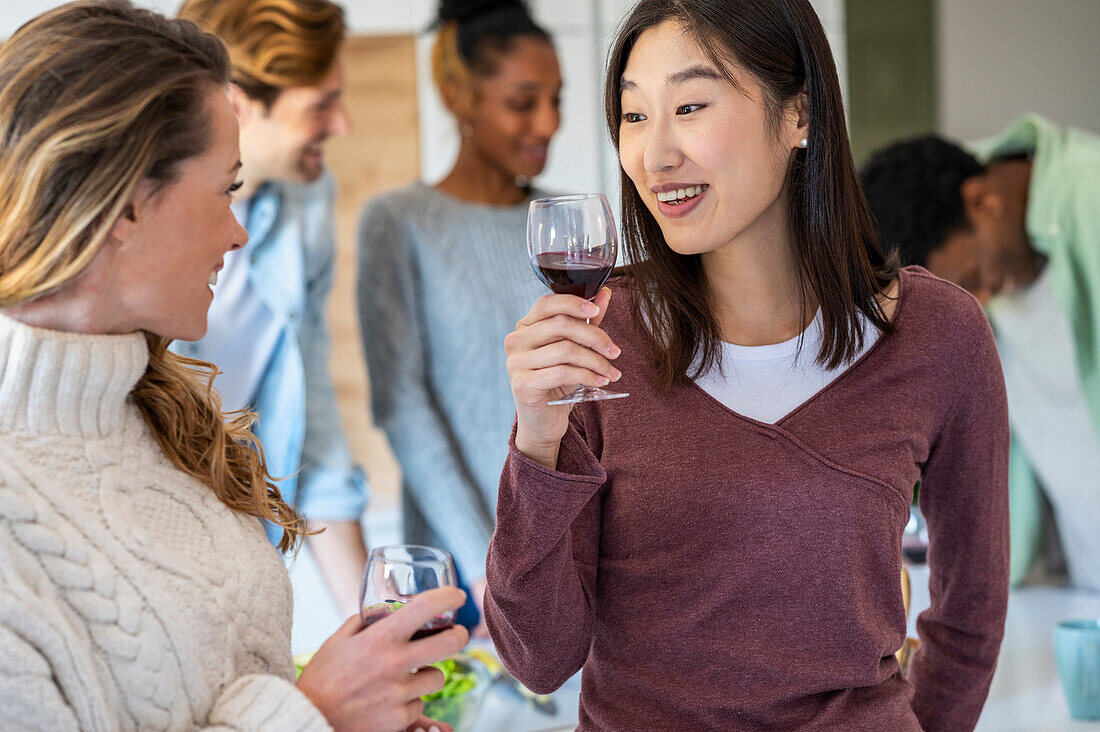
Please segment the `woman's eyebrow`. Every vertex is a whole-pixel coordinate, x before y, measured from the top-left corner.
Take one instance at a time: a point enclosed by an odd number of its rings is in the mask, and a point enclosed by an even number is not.
[[[725,80],[725,77],[712,67],[700,64],[669,74],[666,78],[666,83],[670,85],[679,85],[691,80],[698,79]],[[637,89],[637,84],[630,80],[623,78],[620,82],[620,93],[629,90]]]
[[[717,70],[710,66],[699,64],[680,71],[669,74],[666,78],[666,83],[673,85],[681,84],[694,79],[702,79],[723,80],[724,78]]]

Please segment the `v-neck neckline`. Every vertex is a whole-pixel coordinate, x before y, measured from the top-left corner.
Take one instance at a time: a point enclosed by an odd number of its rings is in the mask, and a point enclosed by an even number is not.
[[[880,333],[874,344],[834,379],[819,390],[772,423],[761,421],[740,413],[727,406],[699,386],[694,379],[689,379],[689,388],[693,389],[704,399],[730,415],[740,420],[770,431],[786,431],[784,425],[836,387],[880,349],[883,342],[887,340],[884,334]],[[903,268],[898,270],[898,302],[891,322],[896,330],[900,325],[908,292],[908,279],[911,274]]]

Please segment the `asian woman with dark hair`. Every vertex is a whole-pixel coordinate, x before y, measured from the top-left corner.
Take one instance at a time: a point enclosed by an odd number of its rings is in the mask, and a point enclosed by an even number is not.
[[[837,75],[822,27],[807,0],[641,0],[614,42],[607,77],[606,115],[622,166],[624,238],[631,263],[592,303],[561,294],[544,296],[505,340],[517,421],[499,492],[496,532],[489,549],[486,612],[490,630],[509,669],[535,691],[549,691],[583,666],[580,729],[732,729],[736,728],[967,729],[975,724],[988,690],[1002,633],[1007,597],[1007,410],[995,347],[982,310],[966,292],[917,268],[899,269],[879,248],[850,154]],[[930,530],[931,606],[917,622],[923,643],[905,679],[894,656],[905,636],[900,543],[916,481]],[[630,398],[571,407],[546,405],[578,383],[599,386],[614,381]]]

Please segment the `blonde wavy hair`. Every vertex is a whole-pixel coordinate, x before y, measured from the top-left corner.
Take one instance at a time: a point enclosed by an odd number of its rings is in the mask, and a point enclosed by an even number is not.
[[[114,222],[124,213],[139,184],[146,179],[163,186],[174,180],[181,162],[206,150],[211,132],[203,107],[208,93],[229,83],[229,59],[222,43],[189,22],[168,19],[123,0],[81,0],[44,13],[20,28],[0,48],[0,309],[25,303],[65,285],[80,275],[108,241]],[[183,471],[208,485],[223,503],[235,511],[273,522],[283,528],[280,550],[294,549],[304,531],[303,519],[282,498],[267,470],[261,449],[250,429],[256,416],[240,412],[227,422],[212,383],[217,370],[210,364],[178,356],[167,350],[169,339],[148,332],[149,364],[131,396],[166,456]]]
[[[185,0],[178,17],[193,21],[205,30],[218,36],[227,45],[232,65],[232,81],[250,97],[260,101],[269,108],[284,88],[316,85],[329,73],[337,59],[346,31],[344,13],[341,7],[328,0]]]

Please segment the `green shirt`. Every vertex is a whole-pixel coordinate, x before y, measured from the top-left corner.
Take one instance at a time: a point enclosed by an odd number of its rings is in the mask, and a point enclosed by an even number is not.
[[[1036,114],[1026,114],[1018,118],[998,136],[973,144],[972,149],[982,161],[1019,153],[1032,154],[1032,166],[1025,225],[1033,247],[1047,258],[1047,267],[1054,294],[1069,323],[1088,410],[1100,430],[1100,137],[1079,129],[1059,127]],[[1012,539],[1012,580],[1017,583],[1026,574],[1038,550],[1042,523],[1042,503],[1037,480],[1026,456],[1014,441],[1010,472],[1010,496]]]

